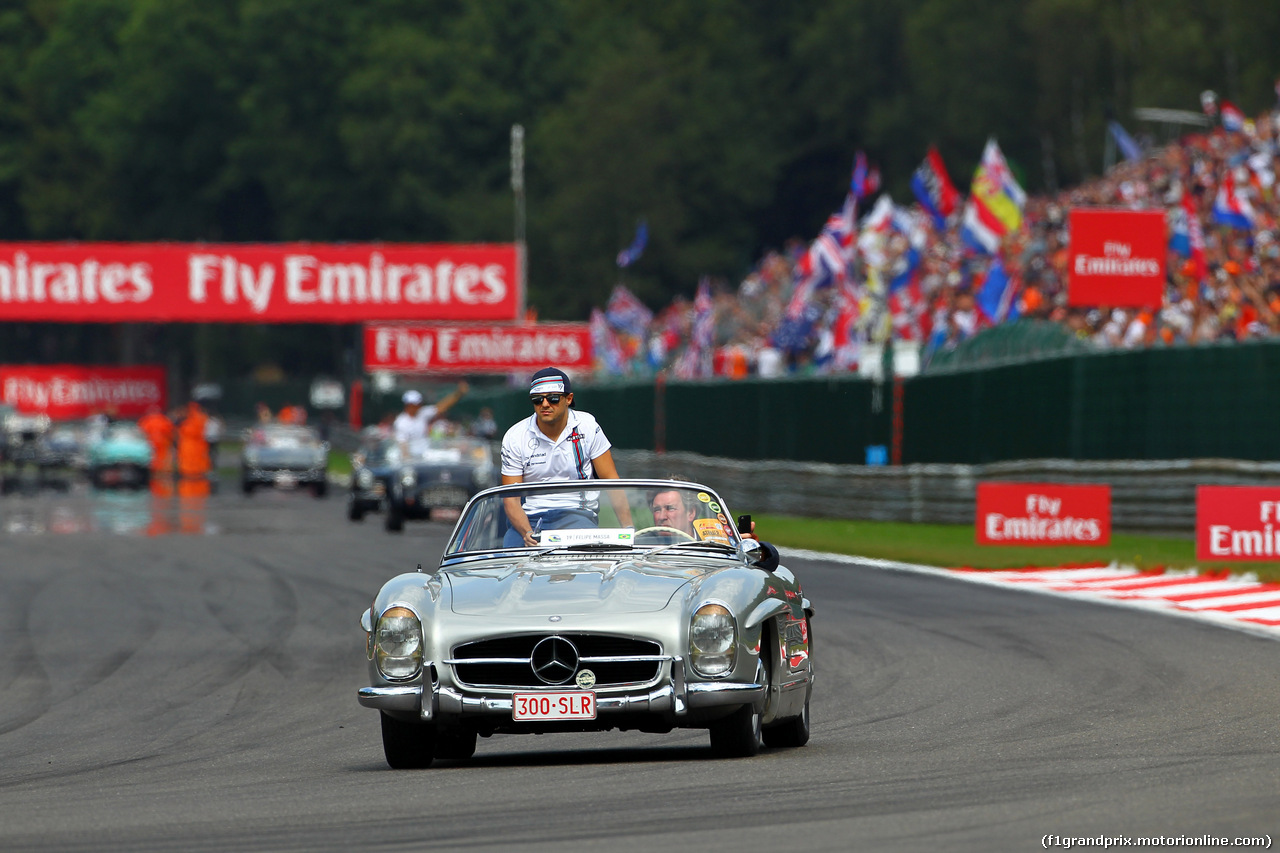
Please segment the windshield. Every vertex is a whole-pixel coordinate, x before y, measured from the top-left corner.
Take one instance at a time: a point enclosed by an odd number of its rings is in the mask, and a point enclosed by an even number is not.
[[[271,425],[263,427],[256,428],[251,435],[251,443],[266,445],[274,448],[285,449],[308,447],[318,447],[321,443],[319,436],[308,428],[290,425]]]
[[[466,464],[477,465],[491,463],[491,451],[488,443],[475,439],[463,437],[429,437],[409,442],[405,448],[404,462],[440,464]]]
[[[720,497],[705,487],[680,481],[593,480],[588,483],[573,481],[504,488],[478,495],[462,514],[444,556],[508,548],[597,550],[684,547],[693,552],[717,549],[710,543],[737,548],[741,546],[729,512]],[[534,545],[516,532],[531,528]]]

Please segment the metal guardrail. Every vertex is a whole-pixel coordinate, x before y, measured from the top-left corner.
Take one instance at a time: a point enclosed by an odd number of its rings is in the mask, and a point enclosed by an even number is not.
[[[1280,462],[1254,462],[1224,459],[1124,461],[1025,460],[978,465],[923,464],[894,467],[876,467],[781,461],[743,461],[679,452],[665,453],[614,449],[614,458],[623,477],[660,477],[675,475],[712,486],[724,496],[735,512],[765,512],[801,516],[911,522],[973,524],[976,486],[981,481],[1037,482],[1111,485],[1113,528],[1119,530],[1195,534],[1196,485],[1280,485]]]

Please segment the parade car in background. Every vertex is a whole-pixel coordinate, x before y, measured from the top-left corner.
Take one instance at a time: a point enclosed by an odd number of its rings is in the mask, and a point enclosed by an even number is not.
[[[393,439],[374,436],[365,437],[361,447],[351,455],[352,473],[348,498],[348,518],[352,521],[361,521],[366,514],[381,511],[386,498],[387,487],[392,469],[399,465],[400,457],[399,445]]]
[[[36,463],[38,467],[40,484],[56,484],[64,487],[88,469],[88,447],[91,435],[88,423],[72,421],[53,424],[36,442]]]
[[[88,464],[87,451],[90,435],[89,427],[86,423],[73,421],[54,424],[37,440],[37,461],[42,469],[61,469],[85,470]]]
[[[437,567],[401,574],[384,584],[362,616],[370,685],[357,690],[360,705],[379,710],[384,757],[392,768],[426,767],[436,758],[465,759],[474,753],[478,737],[492,734],[634,730],[659,733],[678,728],[707,728],[714,751],[724,757],[752,756],[762,747],[799,747],[808,742],[813,675],[811,628],[813,609],[794,574],[780,564],[774,546],[738,536],[722,498],[705,486],[677,481],[593,480],[499,486],[476,495],[459,519]],[[523,510],[534,523],[540,541],[532,547],[509,535],[508,513]]]
[[[88,474],[91,484],[97,488],[124,487],[142,488],[148,485],[153,454],[152,445],[136,423],[123,421],[109,424],[102,431],[91,436],[86,450]]]
[[[37,464],[39,439],[51,426],[51,419],[45,414],[20,412],[9,406],[4,406],[0,413],[0,429],[3,433],[4,460],[19,465],[30,463]]]
[[[495,484],[498,480],[491,447],[487,441],[469,437],[419,439],[405,448],[395,463],[387,467],[384,481],[386,496],[385,529],[391,532],[402,532],[405,519],[455,518],[470,498],[479,491]]]
[[[251,429],[247,432],[241,455],[241,484],[243,493],[250,496],[257,487],[276,487],[286,489],[308,487],[316,497],[324,497],[327,493],[328,482],[329,444],[321,439],[317,431],[305,425],[287,424],[266,424]]]

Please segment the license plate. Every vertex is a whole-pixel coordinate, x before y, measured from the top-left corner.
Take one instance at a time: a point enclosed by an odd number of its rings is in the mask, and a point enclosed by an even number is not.
[[[513,720],[555,720],[596,719],[595,693],[588,691],[517,693],[513,694]]]
[[[296,486],[298,481],[293,474],[285,472],[275,474],[275,484],[280,487],[289,488]]]

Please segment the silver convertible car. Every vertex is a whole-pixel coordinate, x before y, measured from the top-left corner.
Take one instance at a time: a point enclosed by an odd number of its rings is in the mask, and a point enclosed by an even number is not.
[[[385,759],[392,768],[426,768],[435,758],[464,759],[474,754],[478,737],[496,734],[636,730],[659,733],[678,728],[707,728],[714,752],[727,757],[755,755],[761,747],[798,747],[808,742],[813,675],[811,625],[813,610],[794,574],[780,565],[775,547],[739,535],[725,502],[707,486],[672,480],[591,480],[494,487],[475,495],[463,510],[437,568],[402,574],[385,583],[363,616],[370,685],[358,689],[359,704],[379,711]]]

